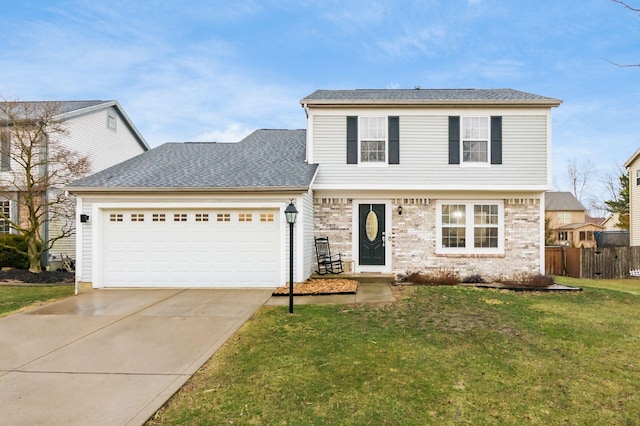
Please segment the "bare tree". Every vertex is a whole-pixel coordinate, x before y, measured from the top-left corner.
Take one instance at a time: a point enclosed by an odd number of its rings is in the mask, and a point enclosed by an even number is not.
[[[589,183],[594,174],[595,166],[591,161],[587,161],[578,163],[574,160],[570,160],[567,165],[567,174],[568,176],[572,194],[581,202],[582,202]]]
[[[0,219],[4,220],[14,231],[26,238],[27,252],[20,252],[29,258],[29,271],[37,273],[42,271],[42,254],[59,239],[73,234],[74,200],[59,188],[86,174],[90,171],[90,159],[66,147],[60,142],[60,138],[68,134],[64,121],[60,119],[61,104],[56,102],[37,102],[3,101],[0,105],[0,128],[2,139],[0,150],[1,159],[0,184],[0,196],[18,203],[18,220],[0,211]],[[54,235],[45,237],[44,228],[54,221],[63,221],[62,230]],[[18,251],[15,247],[6,246]]]
[[[617,3],[621,5],[627,9],[634,12],[640,12],[640,8],[633,7],[631,6],[625,2],[620,0],[611,0],[612,2]],[[622,64],[611,61],[607,59],[607,61],[619,67],[640,67],[640,64]]]

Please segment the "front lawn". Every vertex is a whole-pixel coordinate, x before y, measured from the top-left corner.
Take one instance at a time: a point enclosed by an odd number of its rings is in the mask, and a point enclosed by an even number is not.
[[[595,282],[580,292],[554,293],[518,292],[460,287],[398,287],[398,302],[385,304],[296,306],[295,314],[287,314],[287,307],[265,307],[237,333],[151,421],[148,425],[173,424],[290,424],[294,425],[393,424],[413,425],[432,424],[637,424],[640,414],[640,294],[595,287]]]
[[[0,286],[0,317],[8,315],[24,308],[38,305],[48,301],[64,298],[73,295],[75,290],[74,286],[70,285],[59,286]]]

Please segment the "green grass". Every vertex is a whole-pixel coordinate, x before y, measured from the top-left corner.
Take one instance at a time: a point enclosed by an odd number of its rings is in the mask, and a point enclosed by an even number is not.
[[[66,286],[0,286],[0,317],[8,315],[21,309],[42,303],[48,301],[64,298],[74,294],[74,286],[70,285]]]
[[[563,293],[514,292],[460,287],[400,287],[401,298],[397,302],[386,304],[297,306],[295,315],[287,314],[287,307],[265,307],[232,338],[148,424],[212,425],[225,424],[248,425],[278,424],[297,425],[375,425],[381,424],[425,425],[561,424],[580,425],[605,424],[630,425],[640,423],[640,296],[625,291],[597,288],[595,282],[581,292]]]

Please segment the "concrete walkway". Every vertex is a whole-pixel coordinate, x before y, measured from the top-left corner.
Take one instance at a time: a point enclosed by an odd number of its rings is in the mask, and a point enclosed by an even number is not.
[[[255,311],[269,300],[272,289],[210,290],[104,290],[76,296],[32,311],[0,318],[0,425],[140,425],[169,399],[191,376]]]

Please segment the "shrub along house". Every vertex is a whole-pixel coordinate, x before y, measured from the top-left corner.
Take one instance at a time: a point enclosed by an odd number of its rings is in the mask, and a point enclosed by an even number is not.
[[[88,218],[79,231],[78,281],[92,283],[94,287],[133,286],[281,286],[287,278],[287,229],[283,212],[291,198],[300,212],[295,228],[295,280],[305,280],[315,268],[313,236],[329,236],[332,251],[353,260],[355,272],[397,273],[442,268],[456,269],[461,275],[478,274],[487,276],[544,272],[544,192],[550,188],[551,110],[562,101],[510,89],[386,90],[318,90],[300,101],[307,115],[307,130],[259,130],[237,144],[168,144],[73,184],[69,189],[78,195],[78,213]]]

